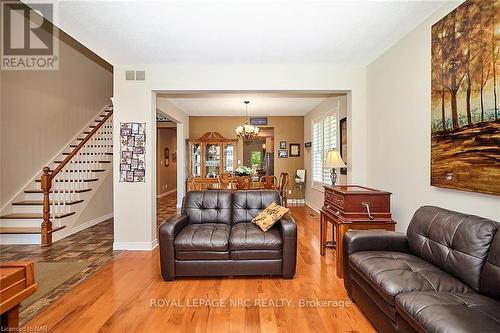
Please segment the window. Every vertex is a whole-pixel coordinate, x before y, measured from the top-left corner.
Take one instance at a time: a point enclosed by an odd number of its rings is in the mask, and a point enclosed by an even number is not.
[[[250,154],[250,161],[251,165],[250,167],[255,170],[257,169],[261,169],[262,167],[262,152],[260,151],[251,151]]]
[[[330,173],[331,169],[324,168],[324,159],[328,151],[337,148],[337,110],[333,112],[322,116],[312,121],[312,174],[313,178],[312,187],[322,190],[322,185],[331,185]]]

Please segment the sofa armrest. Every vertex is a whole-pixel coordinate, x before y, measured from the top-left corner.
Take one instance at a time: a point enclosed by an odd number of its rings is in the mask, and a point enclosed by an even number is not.
[[[187,215],[179,214],[180,215],[175,215],[163,221],[159,228],[160,261],[161,267],[161,272],[164,280],[175,280],[175,256],[174,241],[177,234],[189,224],[189,219]]]
[[[293,218],[288,214],[286,214],[277,223],[279,227],[281,234],[283,242],[283,262],[282,271],[283,277],[288,279],[293,278],[296,268],[297,242],[297,226]]]
[[[343,244],[343,261],[344,281],[344,285],[349,295],[352,299],[351,291],[352,289],[351,272],[349,262],[349,256],[353,253],[363,251],[389,251],[409,253],[408,243],[406,234],[397,232],[377,230],[364,230],[360,231],[349,231],[344,235]]]
[[[344,236],[344,253],[349,255],[356,252],[363,251],[387,251],[404,252],[408,253],[409,251],[408,243],[406,234],[392,231],[372,230],[359,230],[357,231],[349,231]]]

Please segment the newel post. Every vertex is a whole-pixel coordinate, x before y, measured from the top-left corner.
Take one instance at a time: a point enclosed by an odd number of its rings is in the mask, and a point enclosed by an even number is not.
[[[42,245],[46,246],[51,245],[52,241],[52,232],[51,234],[52,227],[52,223],[50,220],[50,192],[52,185],[52,180],[49,167],[43,167],[43,174],[41,177],[41,188],[44,196],[43,201],[43,221],[41,227],[41,239]]]

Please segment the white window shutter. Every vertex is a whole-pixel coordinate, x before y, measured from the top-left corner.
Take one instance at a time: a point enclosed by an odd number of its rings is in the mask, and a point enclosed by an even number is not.
[[[312,121],[312,159],[311,163],[313,179],[312,186],[318,189],[321,189],[323,185],[331,185],[331,179],[330,175],[331,169],[324,167],[324,159],[328,151],[337,148],[337,117],[338,107],[333,112],[322,116]]]
[[[322,177],[323,167],[323,117],[314,121],[312,127],[312,151],[313,149],[312,158],[313,182],[313,186],[322,186],[323,176]]]

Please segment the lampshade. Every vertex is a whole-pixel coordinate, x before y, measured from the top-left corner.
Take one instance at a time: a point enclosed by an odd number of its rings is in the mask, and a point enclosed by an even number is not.
[[[347,167],[342,159],[338,150],[331,150],[326,155],[324,167],[331,168],[342,168]]]

